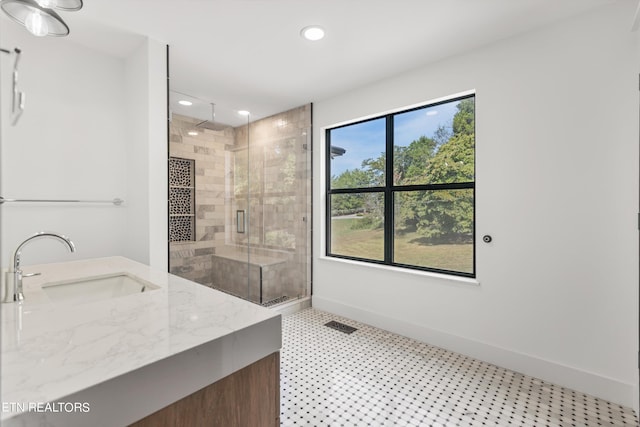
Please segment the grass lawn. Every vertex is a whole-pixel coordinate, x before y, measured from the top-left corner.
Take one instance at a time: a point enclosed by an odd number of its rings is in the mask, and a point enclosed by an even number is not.
[[[423,243],[424,238],[416,233],[409,233],[395,237],[394,261],[400,263],[471,273],[473,272],[473,244],[440,244],[432,245]],[[378,260],[384,260],[383,233],[382,229],[354,229],[353,224],[358,218],[332,219],[332,236],[331,249],[334,254]]]

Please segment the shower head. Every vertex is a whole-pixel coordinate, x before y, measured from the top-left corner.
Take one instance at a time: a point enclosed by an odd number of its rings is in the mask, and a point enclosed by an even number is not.
[[[215,131],[222,131],[230,126],[224,124],[215,122],[215,104],[211,102],[211,120],[205,120],[200,122],[195,125],[196,128],[200,128]]]

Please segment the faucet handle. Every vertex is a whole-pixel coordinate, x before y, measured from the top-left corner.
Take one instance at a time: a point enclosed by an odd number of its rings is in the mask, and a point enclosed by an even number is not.
[[[24,278],[27,277],[38,276],[42,274],[39,272],[35,273],[20,274],[22,275],[20,276]]]

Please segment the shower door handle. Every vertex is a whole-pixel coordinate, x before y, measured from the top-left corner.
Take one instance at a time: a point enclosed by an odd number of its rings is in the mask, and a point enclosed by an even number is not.
[[[245,233],[245,220],[246,222],[245,215],[245,210],[237,210],[236,213],[237,233]]]

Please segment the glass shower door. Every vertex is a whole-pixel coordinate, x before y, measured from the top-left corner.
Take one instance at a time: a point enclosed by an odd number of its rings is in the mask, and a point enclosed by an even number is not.
[[[310,193],[310,146],[309,142],[310,128],[295,128],[295,134],[274,142],[270,152],[264,153],[272,172],[265,174],[267,182],[265,193],[265,246],[285,251],[287,260],[280,277],[283,289],[281,301],[274,295],[274,303],[305,297],[310,283],[310,232],[311,204],[309,199]]]
[[[311,106],[307,105],[250,123],[249,154],[250,174],[249,219],[250,239],[249,264],[258,265],[259,282],[258,303],[267,306],[273,306],[307,296],[310,285],[310,251],[311,175],[310,171],[311,151],[310,139]]]

